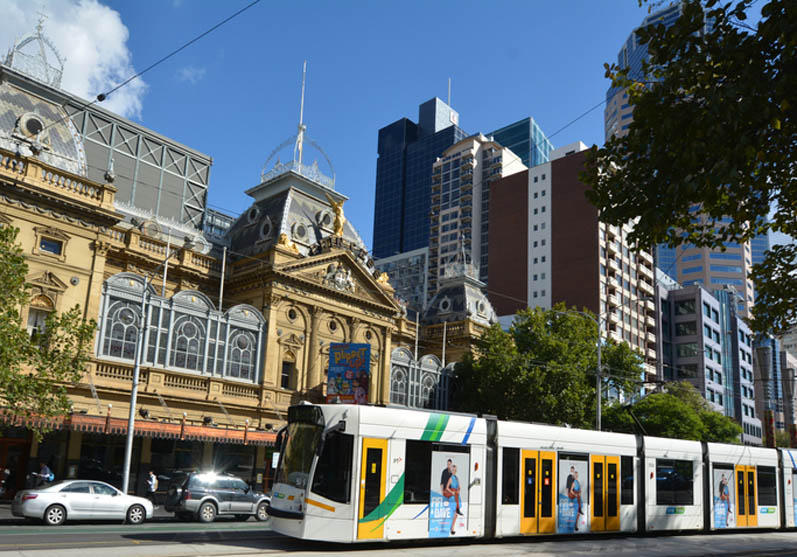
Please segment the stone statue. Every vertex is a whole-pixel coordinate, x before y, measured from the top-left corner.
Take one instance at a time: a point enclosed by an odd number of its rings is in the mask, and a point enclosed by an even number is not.
[[[282,246],[298,254],[299,252],[297,247],[294,243],[290,242],[287,233],[281,233],[278,238],[278,245]]]
[[[344,225],[346,221],[343,210],[344,201],[336,202],[332,197],[325,193],[326,196],[334,212],[335,216],[333,227],[335,236],[342,237],[343,233]]]
[[[382,272],[377,278],[377,283],[378,283],[383,286],[388,286],[390,285],[389,281],[389,277],[388,273],[384,272]]]

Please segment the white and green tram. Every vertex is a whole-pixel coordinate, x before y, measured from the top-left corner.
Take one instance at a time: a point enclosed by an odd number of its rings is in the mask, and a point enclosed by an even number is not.
[[[297,538],[345,543],[437,538],[461,538],[557,535],[795,527],[797,514],[797,492],[791,484],[797,477],[797,452],[732,445],[724,445],[497,420],[493,417],[364,405],[315,405],[303,403],[289,408],[288,425],[278,434],[280,457],[269,510],[274,531]]]

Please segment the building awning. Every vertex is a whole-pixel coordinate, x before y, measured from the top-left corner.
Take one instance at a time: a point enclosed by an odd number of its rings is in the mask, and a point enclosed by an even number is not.
[[[218,427],[180,423],[169,423],[143,419],[135,419],[134,436],[143,437],[237,444],[271,446],[275,444],[276,436],[274,432],[245,429],[229,429]],[[0,420],[15,426],[28,427],[45,424],[54,429],[63,429],[80,432],[93,433],[102,433],[112,435],[127,435],[128,423],[127,419],[80,414],[74,414],[61,418],[43,418],[35,416],[22,418],[0,411]]]

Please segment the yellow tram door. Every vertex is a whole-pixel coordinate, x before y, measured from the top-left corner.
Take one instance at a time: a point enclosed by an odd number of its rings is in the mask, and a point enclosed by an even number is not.
[[[756,484],[756,471],[755,466],[742,466],[735,466],[736,484],[737,513],[736,522],[737,527],[753,527],[757,526],[757,507]]]
[[[620,469],[618,456],[591,455],[590,462],[591,520],[590,525],[590,531],[620,531]]]
[[[522,450],[521,455],[521,470],[522,478],[521,501],[521,534],[556,533],[556,512],[555,466],[556,452]]]
[[[384,498],[386,478],[387,440],[383,439],[363,438],[359,498],[358,528],[357,539],[380,539],[384,537],[384,524],[382,513],[378,510]]]

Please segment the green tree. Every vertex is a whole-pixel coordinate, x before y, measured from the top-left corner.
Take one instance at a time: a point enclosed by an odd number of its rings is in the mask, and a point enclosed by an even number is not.
[[[29,304],[29,291],[25,282],[28,270],[22,250],[16,243],[17,229],[0,225],[0,291],[4,292],[0,299],[0,405],[6,413],[19,417],[36,416],[46,418],[61,416],[69,412],[71,407],[66,388],[78,382],[85,369],[96,323],[84,321],[78,305],[60,315],[51,314],[46,321],[44,332],[31,337],[24,326],[20,311]],[[49,429],[43,419],[33,429],[38,439]]]
[[[480,338],[474,353],[468,354],[456,368],[454,405],[458,410],[496,414],[499,418],[569,425],[588,428],[593,427],[595,412],[595,374],[597,367],[597,352],[598,332],[594,321],[559,304],[551,310],[529,309],[519,312],[509,331],[504,331],[496,324]],[[642,374],[641,360],[627,345],[604,341],[602,350],[603,366],[606,376],[605,387],[627,391],[634,388]]]
[[[667,30],[660,24],[637,30],[639,41],[648,45],[650,60],[643,65],[644,80],[629,75],[627,68],[605,65],[613,85],[627,89],[634,116],[626,137],[609,139],[601,149],[593,145],[583,180],[592,187],[587,196],[599,210],[602,221],[616,225],[639,218],[629,239],[639,247],[665,243],[673,247],[683,243],[719,248],[727,243],[745,241],[772,230],[797,237],[797,164],[797,24],[797,3],[792,0],[770,0],[761,7],[762,19],[754,26],[745,22],[753,0],[684,0],[682,16]],[[753,326],[757,331],[782,330],[797,322],[797,244],[776,246],[767,253],[764,262],[753,267],[756,295]],[[704,33],[704,13],[714,24]],[[772,205],[777,206],[771,220],[766,219]]]
[[[667,383],[661,392],[656,392],[645,397],[632,405],[612,404],[605,410],[604,417],[605,429],[618,432],[637,433],[638,427],[634,418],[641,424],[647,435],[663,437],[726,443],[738,443],[742,429],[736,422],[720,413],[713,410],[697,390],[689,382]]]

